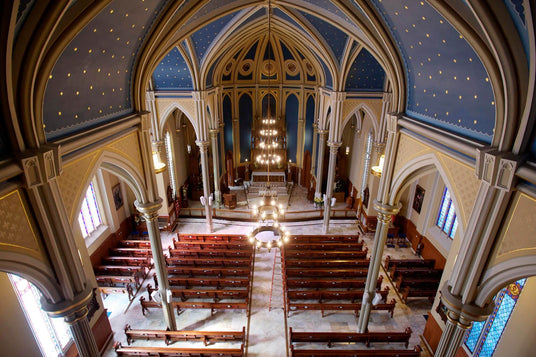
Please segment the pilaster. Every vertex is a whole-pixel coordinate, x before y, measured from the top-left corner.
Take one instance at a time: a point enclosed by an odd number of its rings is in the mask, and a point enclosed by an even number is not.
[[[210,129],[210,133],[212,152],[213,165],[214,185],[214,192],[215,196],[214,198],[217,206],[219,206],[221,202],[221,194],[219,182],[220,174],[219,154],[218,141],[218,137],[219,129]]]
[[[208,232],[213,232],[212,219],[211,209],[210,205],[211,205],[209,197],[210,197],[210,185],[209,181],[208,158],[208,148],[211,142],[207,141],[196,141],[200,151],[202,170],[202,175],[205,203],[204,205]]]
[[[329,222],[331,209],[331,200],[333,192],[335,175],[336,169],[337,154],[342,142],[335,142],[329,141],[328,146],[330,150],[330,156],[329,158],[328,173],[326,191],[326,199],[324,203],[324,209],[323,226],[324,234],[326,234],[328,230],[329,226]]]
[[[320,198],[321,193],[323,174],[323,166],[324,158],[325,144],[328,132],[327,130],[318,130],[319,137],[318,160],[316,180],[316,187],[315,196]]]

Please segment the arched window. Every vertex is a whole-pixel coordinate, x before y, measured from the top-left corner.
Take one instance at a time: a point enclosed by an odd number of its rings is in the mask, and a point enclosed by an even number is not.
[[[368,184],[368,179],[370,171],[370,162],[372,150],[372,142],[373,138],[372,131],[370,131],[367,136],[365,147],[365,152],[362,177],[361,192],[362,196]]]
[[[7,274],[13,286],[17,296],[41,351],[45,357],[54,357],[63,356],[69,344],[71,337],[68,327],[61,318],[52,319],[42,310],[40,302],[42,296],[37,288],[26,280],[16,275]]]
[[[95,193],[93,181],[87,189],[85,198],[84,198],[78,219],[81,230],[84,238],[86,238],[100,226],[103,224],[98,205]]]
[[[166,132],[164,141],[165,141],[166,154],[168,163],[169,173],[171,185],[172,191],[173,189],[173,194],[176,195],[177,193],[177,189],[175,175],[173,162],[171,136],[169,132]]]
[[[453,239],[458,225],[457,217],[455,212],[453,203],[451,198],[450,193],[446,187],[445,187],[437,219],[436,224],[449,238]]]
[[[475,322],[466,337],[465,344],[474,357],[491,357],[493,354],[506,325],[521,293],[527,279],[522,279],[511,284],[507,287],[501,290],[497,295],[495,299],[496,306],[493,312],[486,321],[479,322]]]

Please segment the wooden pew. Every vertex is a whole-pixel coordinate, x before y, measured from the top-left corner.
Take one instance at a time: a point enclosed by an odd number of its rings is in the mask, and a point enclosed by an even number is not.
[[[135,276],[137,275],[144,278],[148,271],[146,267],[135,266],[119,265],[99,265],[94,268],[95,274],[100,275],[110,275],[131,276]]]
[[[367,249],[360,251],[353,251],[343,250],[339,251],[326,249],[327,250],[295,250],[283,249],[283,253],[286,260],[297,259],[305,260],[309,259],[313,260],[318,259],[367,259]]]
[[[133,284],[136,288],[140,288],[141,283],[139,275],[135,274],[134,276],[110,275],[96,275],[96,280],[99,286],[105,287],[103,286],[114,287],[119,285],[122,286],[126,286],[126,284]]]
[[[419,345],[415,346],[413,350],[380,350],[374,349],[366,350],[360,349],[362,350],[353,349],[355,350],[344,350],[340,349],[334,350],[300,349],[295,349],[291,344],[291,357],[309,357],[313,356],[326,357],[392,357],[396,356],[399,357],[419,357],[422,350]]]
[[[342,250],[359,251],[363,249],[364,244],[361,242],[333,243],[329,242],[330,243],[285,243],[285,249],[294,250],[321,250],[330,249],[342,251]]]
[[[246,289],[242,290],[234,289],[182,289],[170,288],[173,297],[180,298],[182,302],[192,298],[213,298],[214,302],[218,302],[223,299],[246,299],[249,295],[249,291]],[[147,290],[149,297],[149,301],[153,300],[152,299],[151,295],[154,290],[150,284],[147,285]]]
[[[350,300],[351,302],[355,302],[363,297],[364,292],[363,290],[341,291],[319,290],[298,290],[294,291],[287,291],[288,300],[305,300],[303,299],[311,300],[316,299],[320,304],[326,300]],[[383,300],[387,302],[387,297],[390,290],[388,285],[382,290],[377,292],[381,295]]]
[[[282,263],[284,267],[301,267],[302,269],[315,268],[315,267],[324,268],[328,267],[331,268],[368,268],[369,264],[369,259],[334,259],[330,260],[322,259],[287,259],[283,257]]]
[[[130,325],[126,323],[124,330],[127,342],[129,345],[135,340],[163,340],[168,345],[177,341],[202,341],[206,347],[211,343],[219,342],[238,341],[245,343],[245,327],[243,327],[242,331],[180,331],[158,330],[149,330],[131,329]]]
[[[186,356],[201,357],[243,357],[243,345],[239,348],[185,348],[163,347],[131,347],[133,346],[123,347],[121,343],[117,343],[113,346],[117,356],[138,356],[155,357],[153,356],[162,357],[182,357]]]
[[[359,242],[359,234],[356,235],[334,235],[336,236],[330,235],[294,235],[290,237],[289,242],[292,243],[319,243],[342,242]]]
[[[334,279],[310,278],[306,280],[301,278],[286,279],[286,285],[288,289],[295,288],[317,288],[324,289],[328,288],[351,289],[364,289],[366,281],[366,276],[361,279]],[[383,280],[383,276],[379,276],[377,283],[376,289],[381,290],[381,285]]]
[[[131,284],[127,283],[124,287],[114,286],[98,286],[98,288],[99,292],[106,296],[112,293],[116,293],[127,294],[128,298],[131,302],[133,300],[135,295],[134,294]]]
[[[427,289],[416,287],[411,288],[410,286],[406,286],[401,292],[401,298],[404,303],[407,304],[407,301],[408,297],[428,298],[428,300],[433,301],[437,293],[438,288],[432,289]]]
[[[366,277],[368,273],[368,269],[363,268],[361,269],[337,269],[315,268],[311,268],[304,270],[300,268],[288,268],[284,271],[287,277],[362,277]]]
[[[109,253],[113,256],[139,257],[152,257],[152,252],[150,248],[125,247],[120,247],[116,248],[111,248]]]
[[[435,259],[393,259],[388,255],[386,258],[384,267],[387,272],[390,272],[394,267],[399,268],[426,268],[433,269],[435,265]]]
[[[291,311],[306,310],[320,310],[323,318],[325,316],[324,311],[354,311],[355,316],[358,317],[361,307],[361,303],[302,303],[288,302],[288,317]],[[376,311],[388,311],[391,318],[393,317],[394,309],[396,305],[396,300],[392,299],[390,303],[382,303],[374,305],[371,305],[371,310]]]
[[[206,275],[212,275],[220,277],[231,276],[239,276],[250,277],[251,270],[249,267],[245,268],[234,268],[230,267],[226,268],[222,267],[194,267],[172,266],[167,266],[168,275],[178,274],[191,276]]]
[[[440,280],[443,273],[443,269],[416,268],[402,268],[394,267],[391,271],[391,279],[395,280],[401,277],[405,279],[410,278],[408,279],[415,278],[434,278]]]
[[[123,240],[118,242],[120,247],[129,248],[151,248],[151,244],[150,241],[142,240]]]
[[[112,264],[129,266],[150,267],[152,266],[151,262],[151,258],[147,257],[143,257],[121,256],[110,256],[102,258],[103,264],[108,265]]]
[[[245,299],[245,302],[231,302],[227,303],[215,302],[172,302],[171,304],[176,308],[179,315],[186,309],[211,309],[211,317],[216,309],[230,309],[245,310],[248,314],[248,299]],[[161,308],[162,304],[158,302],[152,301],[146,301],[144,296],[140,296],[139,300],[142,308],[142,314],[145,315],[145,312],[150,308]]]
[[[301,342],[310,343],[327,343],[328,347],[332,347],[333,343],[364,343],[366,347],[370,347],[370,343],[403,343],[407,349],[412,332],[411,327],[407,327],[404,332],[373,332],[359,333],[337,332],[294,332],[290,326],[290,343],[297,343]]]
[[[223,287],[249,287],[251,281],[247,278],[243,278],[235,277],[231,278],[211,277],[179,277],[172,276],[168,277],[169,286],[183,286],[187,287],[196,286],[213,286],[218,288]]]
[[[253,250],[253,245],[248,241],[233,241],[229,242],[221,241],[199,241],[197,240],[179,241],[175,238],[173,238],[173,249],[181,249],[194,248],[198,249],[221,250]]]
[[[225,235],[203,234],[184,234],[180,233],[182,234],[178,234],[178,241],[192,241],[215,242],[238,242],[242,241],[247,242],[247,237],[238,235]]]
[[[231,258],[249,258],[253,255],[253,250],[239,250],[235,251],[229,250],[211,250],[194,248],[182,249],[173,249],[169,246],[169,253],[170,257],[203,257],[210,258],[214,257]]]
[[[202,258],[190,257],[170,257],[165,259],[168,266],[183,266],[206,267],[218,266],[225,267],[223,266],[232,267],[247,267],[251,266],[252,262],[252,258],[223,258],[213,257],[215,258],[207,257]]]

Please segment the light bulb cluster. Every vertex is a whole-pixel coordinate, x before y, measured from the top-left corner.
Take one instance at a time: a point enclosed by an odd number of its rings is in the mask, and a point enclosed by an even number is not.
[[[259,131],[262,136],[276,136],[278,132],[278,131],[274,129],[263,129]]]
[[[275,142],[269,143],[271,144],[266,144],[265,142],[261,142],[259,145],[261,149],[275,149],[279,147],[279,144]]]
[[[256,161],[261,164],[267,164],[271,163],[273,164],[281,162],[281,158],[279,155],[271,154],[262,154],[257,156]]]
[[[276,123],[276,120],[274,119],[263,119],[262,122],[262,124],[267,125],[271,125]]]
[[[248,235],[248,240],[258,248],[264,247],[270,249],[275,246],[280,247],[286,242],[288,242],[290,235],[286,228],[281,226],[278,221],[279,218],[284,217],[285,211],[282,204],[277,204],[276,196],[269,197],[264,197],[260,202],[259,206],[253,205],[253,216],[258,219],[256,226]],[[256,238],[257,234],[264,231],[272,231],[274,235],[280,238],[268,241],[263,241]]]

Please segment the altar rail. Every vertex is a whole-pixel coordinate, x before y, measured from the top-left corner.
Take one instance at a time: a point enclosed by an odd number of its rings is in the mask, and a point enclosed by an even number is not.
[[[249,221],[253,222],[257,220],[252,214],[251,210],[229,209],[212,208],[212,218],[221,219],[245,221]],[[311,209],[313,210],[290,211],[286,211],[284,216],[279,218],[279,222],[290,222],[297,221],[318,220],[323,219],[324,213],[324,209]],[[205,218],[205,208],[186,207],[180,209],[180,217],[187,218]],[[330,212],[330,219],[352,219],[356,218],[356,209],[332,209]]]

